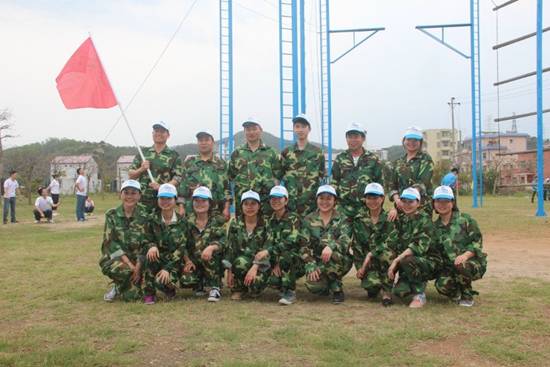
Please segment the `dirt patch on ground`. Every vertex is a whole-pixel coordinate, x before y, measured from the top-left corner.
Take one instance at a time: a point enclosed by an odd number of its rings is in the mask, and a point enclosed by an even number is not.
[[[466,335],[458,335],[440,340],[424,342],[413,348],[413,353],[421,355],[425,355],[443,357],[447,358],[450,362],[449,366],[464,367],[473,367],[498,366],[499,364],[489,362],[480,358],[475,354],[469,350],[464,345],[468,338]]]

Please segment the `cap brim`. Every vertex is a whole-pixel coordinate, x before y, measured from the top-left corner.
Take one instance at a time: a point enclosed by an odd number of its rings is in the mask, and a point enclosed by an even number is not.
[[[157,197],[162,198],[175,198],[176,196],[175,194],[165,193],[161,193],[157,195]]]
[[[422,140],[423,140],[423,137],[415,134],[408,134],[403,138],[407,139]]]
[[[296,118],[295,118],[292,120],[293,124],[298,123],[304,123],[310,126],[311,126],[310,122],[307,119],[300,117]]]
[[[137,188],[133,186],[128,186],[121,188],[120,192],[121,190],[121,192],[125,190],[126,189],[133,189],[138,191],[141,192],[141,189],[139,188]]]
[[[286,198],[287,196],[283,194],[270,194],[270,197],[284,198],[282,197]]]
[[[436,200],[454,200],[454,197],[450,195],[444,194],[439,194],[441,195],[434,196],[433,199]]]
[[[213,140],[214,138],[210,133],[204,132],[200,132],[196,134],[196,137],[197,139],[203,136],[208,136],[212,138]]]
[[[416,197],[413,195],[409,194],[408,194],[401,195],[400,199],[414,200],[418,200],[420,199]]]
[[[317,193],[316,197],[317,196],[319,196],[323,194],[327,194],[331,195],[335,197],[337,197],[337,195],[335,193],[326,191],[321,192]]]
[[[346,130],[346,135],[352,133],[360,134],[361,135],[365,136],[366,134],[366,132],[358,130],[348,130],[347,132]]]
[[[365,192],[364,196],[365,194],[365,196],[368,195],[383,196],[385,196],[385,194],[380,192]]]
[[[261,126],[259,123],[255,122],[247,121],[242,124],[243,127],[248,127],[254,125],[262,127]]]
[[[164,126],[157,124],[156,124],[151,128],[156,129],[160,128],[164,130],[169,131],[169,129]]]
[[[193,199],[197,198],[204,199],[206,200],[211,199],[211,198],[205,195],[193,195],[192,199],[193,197]]]
[[[245,198],[241,200],[241,204],[242,203],[247,200],[253,200],[259,203],[261,203],[261,201],[256,198],[248,197],[249,198]]]

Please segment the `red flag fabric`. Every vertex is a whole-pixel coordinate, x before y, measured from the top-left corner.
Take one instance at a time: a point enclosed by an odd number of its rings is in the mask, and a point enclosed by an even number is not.
[[[89,36],[70,58],[56,79],[57,89],[64,104],[67,109],[88,108],[110,108],[117,105],[116,98],[101,63],[91,38]]]

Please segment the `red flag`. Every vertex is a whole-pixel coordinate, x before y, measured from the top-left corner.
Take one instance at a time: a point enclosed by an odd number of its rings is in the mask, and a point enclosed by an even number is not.
[[[56,79],[57,89],[64,104],[67,109],[73,109],[90,107],[91,108],[110,108],[118,104],[115,96],[90,36],[76,51],[68,61]]]

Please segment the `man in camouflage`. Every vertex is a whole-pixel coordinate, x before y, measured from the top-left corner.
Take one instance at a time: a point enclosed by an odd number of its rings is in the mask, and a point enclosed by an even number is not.
[[[304,218],[304,234],[306,238],[305,245],[301,249],[301,257],[305,264],[306,280],[305,286],[311,293],[325,295],[332,294],[332,302],[336,304],[344,302],[344,296],[342,279],[349,271],[353,262],[350,252],[352,229],[349,220],[340,212],[336,211],[336,192],[331,185],[322,185],[317,192],[317,203],[318,209]]]
[[[184,255],[184,265],[182,277],[180,283],[182,287],[193,287],[197,296],[204,293],[203,287],[207,287],[211,290],[207,301],[214,302],[220,301],[221,296],[220,290],[222,285],[221,280],[223,274],[222,259],[225,241],[225,222],[224,218],[218,215],[213,215],[210,210],[212,203],[212,196],[208,187],[200,186],[193,193],[193,212],[189,214],[187,218],[188,226],[188,246],[187,251]]]
[[[315,201],[315,195],[318,188],[325,175],[325,159],[322,150],[308,142],[308,136],[311,130],[310,123],[305,115],[298,115],[293,120],[293,129],[297,140],[295,144],[284,149],[281,154],[283,175],[282,180],[289,193],[289,202],[288,206],[289,210],[303,216],[315,210],[316,206]]]
[[[226,220],[229,220],[230,214],[231,196],[227,174],[227,165],[225,161],[214,154],[214,138],[210,133],[202,131],[196,135],[199,153],[197,156],[188,156],[183,163],[183,170],[184,174],[179,187],[180,203],[185,206],[180,210],[180,214],[192,212],[192,194],[195,189],[200,186],[205,186],[210,189],[213,197],[213,211],[224,216]]]
[[[366,150],[363,146],[366,139],[366,131],[360,124],[352,123],[346,132],[346,140],[348,145],[348,149],[337,156],[332,167],[332,178],[331,183],[339,194],[339,209],[349,218],[353,218],[363,206],[363,195],[365,188],[368,183],[375,182],[383,184],[383,166],[378,157],[373,153]]]
[[[176,210],[176,204],[177,190],[172,184],[164,184],[159,187],[158,196],[158,202],[159,210],[154,212],[151,216],[150,228],[152,240],[146,254],[144,279],[145,283],[144,292],[144,304],[154,304],[156,300],[156,290],[160,290],[170,299],[175,297],[177,284],[181,276],[181,271],[183,263],[183,258],[187,250],[187,222],[184,217],[178,214]]]
[[[113,283],[112,289],[104,295],[104,301],[111,302],[118,296],[127,301],[139,300],[142,296],[142,276],[144,260],[144,250],[152,245],[149,227],[149,214],[146,208],[139,203],[141,189],[138,181],[128,180],[121,185],[121,196],[122,204],[116,208],[108,210],[105,215],[105,224],[99,264],[101,268],[102,273],[111,279]]]
[[[361,281],[361,285],[368,293],[369,298],[375,298],[382,289],[382,300],[384,307],[392,304],[391,297],[392,283],[388,276],[388,268],[395,257],[399,239],[399,233],[394,222],[388,220],[387,212],[383,208],[385,195],[383,187],[377,183],[369,183],[365,190],[365,206],[355,218],[353,222],[354,236],[355,240],[352,246],[354,261],[357,271],[356,275]]]
[[[454,195],[452,189],[447,186],[441,186],[434,191],[434,207],[439,216],[434,224],[435,241],[441,254],[442,260],[435,283],[437,291],[459,303],[460,306],[470,307],[474,305],[473,296],[478,294],[472,287],[472,282],[482,278],[487,268],[487,255],[483,252],[481,232],[476,221],[469,215],[453,209],[454,201]]]
[[[388,270],[388,277],[393,281],[396,277],[396,272],[399,272],[398,280],[393,289],[393,293],[402,298],[412,295],[413,299],[408,306],[412,308],[422,308],[426,302],[425,290],[427,281],[435,278],[435,273],[441,263],[439,254],[433,241],[433,224],[430,216],[425,211],[420,209],[420,194],[416,188],[408,188],[403,191],[400,198],[403,204],[403,211],[400,215],[396,224],[399,234],[399,240],[397,248],[398,255],[391,264]]]
[[[161,121],[153,124],[153,133],[152,133],[154,145],[142,152],[146,160],[142,160],[140,155],[136,155],[128,173],[130,179],[134,179],[139,181],[143,189],[141,201],[150,211],[157,207],[157,192],[160,185],[164,183],[169,183],[178,187],[182,177],[182,163],[178,153],[167,146],[167,141],[170,136],[168,125],[165,122]],[[149,168],[155,181],[152,182],[147,172]]]
[[[268,201],[269,191],[274,185],[278,185],[281,175],[281,163],[279,155],[274,149],[263,144],[261,138],[262,128],[259,122],[253,119],[249,119],[243,123],[245,135],[246,143],[237,148],[232,154],[228,169],[228,175],[229,179],[234,185],[234,191],[235,197],[240,198],[245,191],[252,190],[259,193],[262,203],[262,213],[267,214],[271,213]],[[240,215],[240,208],[237,206],[237,215]]]
[[[433,192],[432,178],[433,174],[433,161],[430,155],[426,152],[422,152],[423,135],[421,130],[417,127],[410,127],[405,133],[402,142],[406,152],[402,157],[392,163],[392,174],[389,184],[390,192],[389,196],[391,200],[395,202],[397,208],[390,211],[390,217],[395,219],[398,210],[402,210],[399,195],[405,188],[414,187],[419,191],[421,196],[421,208],[432,216],[431,196]]]

